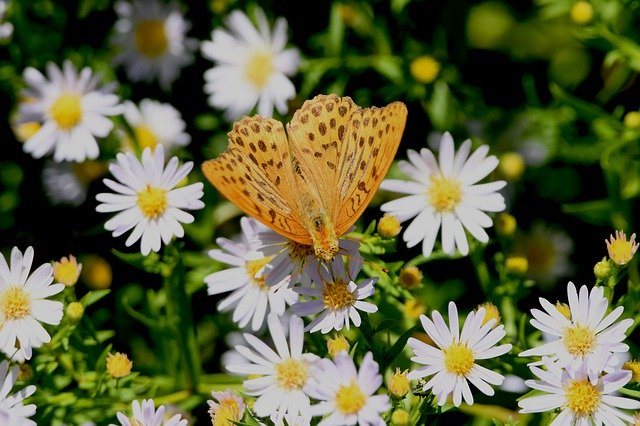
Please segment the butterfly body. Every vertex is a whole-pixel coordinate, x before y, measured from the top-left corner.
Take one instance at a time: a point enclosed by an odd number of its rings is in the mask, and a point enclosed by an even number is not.
[[[338,237],[347,232],[365,209],[385,175],[395,155],[405,126],[407,111],[404,104],[396,102],[382,108],[358,108],[350,98],[333,95],[319,95],[305,103],[294,115],[286,130],[282,124],[274,119],[257,116],[244,118],[235,124],[229,135],[229,148],[216,159],[207,161],[202,166],[205,175],[219,191],[247,213],[282,235],[298,243],[312,246],[316,257],[326,260],[332,259],[338,253]]]

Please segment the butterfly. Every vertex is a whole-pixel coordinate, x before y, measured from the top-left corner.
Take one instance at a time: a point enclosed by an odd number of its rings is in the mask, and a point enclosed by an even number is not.
[[[402,102],[394,102],[384,107],[359,108],[350,98],[333,95],[319,95],[305,102],[285,128],[282,123],[274,119],[259,116],[245,117],[233,124],[233,128],[228,134],[229,146],[219,157],[203,163],[202,170],[209,181],[226,197],[246,213],[287,238],[301,244],[312,246],[316,257],[329,261],[338,253],[338,238],[352,226],[368,205],[393,161],[406,124],[407,108]]]

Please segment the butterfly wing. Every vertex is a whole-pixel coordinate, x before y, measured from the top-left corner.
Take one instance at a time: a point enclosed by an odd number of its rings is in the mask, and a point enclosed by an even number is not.
[[[338,192],[338,210],[332,221],[336,227],[336,234],[341,235],[347,231],[360,216],[371,200],[392,163],[399,145],[406,124],[407,108],[402,102],[394,102],[382,108],[373,107],[354,111],[349,120],[339,155],[340,160],[338,170],[337,188]]]
[[[209,181],[227,198],[233,202],[248,215],[252,216],[275,231],[290,239],[303,244],[311,244],[311,238],[291,202],[294,196],[289,185],[289,180],[285,177],[292,174],[286,135],[282,123],[272,119],[256,116],[244,118],[235,124],[232,131],[228,133],[229,143],[228,149],[217,158],[203,163],[202,170]]]

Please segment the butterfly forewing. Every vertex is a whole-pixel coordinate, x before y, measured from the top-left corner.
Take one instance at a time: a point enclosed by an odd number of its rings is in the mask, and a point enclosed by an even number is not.
[[[228,133],[229,141],[229,148],[217,158],[205,162],[202,167],[205,176],[222,194],[237,205],[240,209],[286,237],[303,244],[311,244],[309,233],[303,225],[296,206],[292,204],[293,197],[287,176],[291,175],[291,160],[283,125],[275,120],[258,116],[244,118],[235,124],[233,130]]]
[[[345,132],[344,141],[341,147],[337,184],[339,209],[333,219],[337,235],[341,235],[352,226],[368,205],[386,174],[395,156],[406,124],[407,110],[405,105],[399,102],[395,102],[382,108],[369,108],[356,111],[352,114]]]

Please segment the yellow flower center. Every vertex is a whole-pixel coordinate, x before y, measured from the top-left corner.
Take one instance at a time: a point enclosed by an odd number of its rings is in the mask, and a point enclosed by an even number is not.
[[[350,345],[347,339],[342,335],[337,335],[334,339],[330,339],[327,343],[328,354],[329,353],[331,357],[336,357],[340,352],[345,351],[349,351]]]
[[[290,257],[293,262],[301,266],[305,263],[308,256],[311,255],[315,255],[315,251],[313,250],[313,246],[309,245],[302,244],[292,241],[288,242]]]
[[[601,394],[597,387],[593,385],[587,380],[582,380],[580,381],[571,381],[569,385],[565,390],[565,395],[567,403],[567,407],[577,415],[580,416],[590,416],[595,412],[599,405],[601,397]]]
[[[0,307],[5,321],[8,320],[18,320],[28,316],[31,312],[31,299],[27,293],[20,287],[16,286],[11,286],[0,295]]]
[[[626,236],[623,231],[616,231],[616,237],[606,241],[607,248],[610,259],[615,263],[619,265],[627,265],[637,250],[638,245],[635,241],[635,234],[632,235],[629,241],[627,241]]]
[[[555,306],[559,313],[569,320],[571,320],[571,313],[569,305],[565,303],[562,303],[558,300]]]
[[[212,419],[212,426],[234,426],[242,419],[243,413],[240,409],[240,407],[236,400],[232,398],[227,398],[229,399],[220,400],[217,407],[210,410],[210,414]]]
[[[353,295],[348,289],[348,283],[338,279],[337,280],[325,283],[323,293],[323,301],[325,306],[333,310],[337,310],[343,307],[350,306],[354,303],[355,299]]]
[[[466,376],[473,367],[475,359],[470,348],[460,343],[453,343],[447,348],[443,350],[444,354],[444,364],[446,369],[451,373],[461,376]]]
[[[398,279],[401,286],[406,289],[411,290],[417,288],[421,283],[423,279],[423,275],[419,268],[415,266],[408,266],[400,270]]]
[[[163,55],[166,51],[168,46],[168,41],[164,26],[164,22],[156,19],[142,20],[136,25],[134,35],[135,42],[137,49],[141,54],[150,58],[156,58]]]
[[[245,75],[246,79],[254,85],[257,90],[263,89],[266,85],[274,70],[273,57],[271,52],[260,51],[254,53],[246,64]]]
[[[576,325],[571,327],[567,327],[562,338],[565,348],[571,355],[578,356],[584,356],[590,353],[595,346],[596,343],[595,332],[590,328],[579,325]]]
[[[288,358],[275,366],[278,385],[283,389],[289,391],[302,389],[306,382],[309,374],[307,364],[302,360],[296,360],[292,358]]]
[[[137,199],[137,203],[144,216],[150,219],[155,218],[163,214],[167,206],[166,189],[152,187],[148,184],[146,189],[138,193]]]
[[[439,213],[448,213],[454,210],[462,198],[461,188],[460,184],[457,180],[444,177],[440,175],[433,175],[431,178],[431,184],[427,191],[431,206]]]
[[[433,82],[439,74],[441,67],[440,63],[436,59],[431,56],[422,56],[412,60],[410,67],[410,72],[414,79],[419,82],[425,84]]]
[[[391,215],[385,214],[379,221],[377,225],[377,230],[380,236],[384,238],[392,238],[398,235],[402,228],[399,221],[395,216]]]
[[[591,21],[594,15],[593,6],[589,2],[580,0],[582,1],[578,1],[572,6],[570,14],[573,21],[579,24],[585,24]]]
[[[403,311],[406,317],[411,320],[415,320],[419,318],[423,314],[426,312],[427,306],[421,301],[417,299],[407,299],[403,305]]]
[[[106,361],[106,368],[109,375],[115,378],[121,378],[127,376],[131,371],[133,363],[129,360],[127,355],[122,353],[117,352],[116,354],[109,354]]]
[[[489,302],[485,302],[479,306],[479,308],[484,307],[485,309],[485,316],[482,325],[486,324],[488,322],[493,319],[495,319],[495,326],[499,325],[501,320],[501,316],[499,311],[497,307],[493,303]]]
[[[62,93],[53,103],[50,108],[50,114],[52,118],[61,129],[67,131],[73,128],[81,121],[82,117],[81,97],[77,94],[73,93]]]
[[[406,376],[409,370],[406,370],[401,372],[399,368],[396,367],[395,373],[391,376],[389,378],[387,382],[387,387],[392,395],[401,398],[405,396],[409,392],[410,388],[410,381]]]
[[[148,147],[154,149],[158,143],[158,139],[155,133],[147,126],[143,125],[139,125],[134,128],[134,133],[139,146],[139,150],[143,150]]]
[[[358,413],[366,403],[366,397],[354,379],[348,386],[343,385],[338,390],[336,394],[336,407],[341,414],[350,415]]]
[[[70,255],[69,258],[63,257],[58,263],[57,261],[53,262],[53,271],[54,279],[58,282],[65,284],[65,286],[73,286],[77,281],[79,277],[81,269],[81,264],[78,264],[74,256]]]
[[[265,283],[266,276],[256,278],[256,274],[273,258],[273,256],[270,256],[255,260],[250,260],[246,262],[245,268],[250,279],[253,284],[262,289],[266,291],[268,288]]]
[[[632,376],[631,381],[634,382],[640,382],[640,362],[639,362],[635,360],[631,361],[628,361],[624,363],[623,368],[624,370],[628,370],[632,372]]]
[[[33,136],[40,130],[41,126],[40,122],[27,122],[15,125],[13,129],[17,139],[21,142],[25,142]]]

